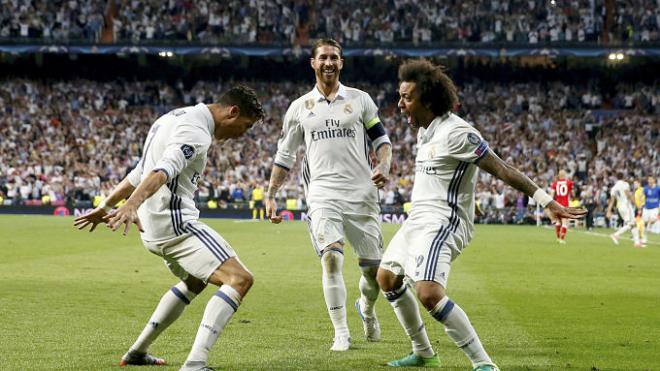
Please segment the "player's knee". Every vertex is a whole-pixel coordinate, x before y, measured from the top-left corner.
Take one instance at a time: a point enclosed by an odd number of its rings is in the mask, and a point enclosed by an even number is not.
[[[203,282],[203,281],[192,276],[189,276],[184,282],[188,289],[189,290],[197,295],[201,293],[205,288],[207,284]]]
[[[377,266],[361,266],[360,268],[362,272],[362,275],[369,280],[375,280],[376,278],[379,267]]]
[[[321,257],[321,262],[326,272],[331,273],[337,273],[341,271],[342,267],[343,258],[343,254],[335,249],[326,248],[323,253]]]
[[[242,270],[232,275],[229,285],[238,291],[243,295],[247,293],[252,286],[254,282],[254,278],[252,274],[248,271]]]
[[[376,278],[379,285],[382,291],[386,292],[393,291],[399,288],[403,283],[403,277],[395,275],[394,273],[390,271],[385,269],[379,268],[377,271]]]
[[[436,290],[428,288],[423,288],[417,287],[417,296],[419,300],[426,309],[430,311],[430,310],[434,309],[438,302],[444,297],[444,293],[440,290]]]

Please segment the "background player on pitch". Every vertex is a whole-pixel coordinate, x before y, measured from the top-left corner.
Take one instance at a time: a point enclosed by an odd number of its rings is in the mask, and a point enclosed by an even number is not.
[[[378,280],[399,321],[412,342],[412,353],[400,359],[389,362],[390,366],[403,367],[412,366],[439,367],[440,363],[431,346],[412,291],[404,283],[404,275],[414,280],[417,297],[433,318],[442,324],[447,334],[470,360],[474,369],[479,371],[498,370],[482,345],[476,332],[462,308],[448,297],[446,291],[451,264],[471,240],[474,230],[475,190],[478,168],[482,169],[534,199],[545,208],[552,219],[583,217],[587,210],[567,208],[560,205],[528,178],[496,156],[478,131],[451,111],[458,103],[456,89],[450,78],[437,66],[425,60],[411,60],[399,67],[400,97],[398,105],[410,125],[419,128],[414,182],[411,199],[412,205],[408,218],[392,239],[383,257],[378,273]]]
[[[573,188],[573,181],[567,178],[566,170],[559,170],[557,179],[551,184],[551,194],[556,202],[565,207],[568,207]],[[562,218],[555,222],[555,228],[557,239],[560,244],[565,244],[565,238],[568,227],[568,218]]]
[[[149,347],[163,331],[179,317],[187,305],[210,283],[221,287],[207,304],[191,351],[181,369],[186,371],[211,370],[207,367],[208,353],[252,285],[253,277],[240,261],[231,246],[216,232],[198,220],[199,212],[192,197],[207,161],[207,152],[213,139],[238,138],[265,115],[253,89],[237,86],[224,93],[216,104],[200,104],[174,110],[162,116],[153,124],[145,142],[142,158],[138,164],[96,209],[74,220],[74,225],[81,229],[91,225],[90,232],[100,223],[105,223],[114,231],[124,225],[124,235],[133,223],[140,229],[144,246],[151,252],[162,257],[168,267],[181,281],[165,293],[139,337],[122,358],[120,365],[160,365],[166,362],[147,353]],[[113,211],[111,207],[128,197],[125,204]]]
[[[642,222],[646,223],[645,232],[642,237],[642,244],[647,244],[646,233],[655,231],[657,223],[660,223],[658,219],[659,218],[660,194],[660,186],[657,185],[655,176],[649,176],[647,179],[647,184],[643,189],[645,201],[642,213]]]
[[[635,247],[641,247],[639,232],[636,224],[635,217],[634,200],[633,195],[630,190],[630,186],[628,182],[624,180],[624,174],[620,172],[616,174],[617,179],[610,191],[610,199],[609,201],[606,215],[608,219],[611,219],[613,214],[612,209],[615,203],[619,214],[623,221],[623,226],[614,233],[609,236],[615,244],[619,245],[619,237],[630,229],[633,237],[633,242]]]
[[[306,154],[301,167],[309,213],[309,229],[312,241],[322,266],[322,286],[327,307],[335,332],[332,351],[345,351],[350,348],[351,340],[346,317],[346,289],[343,278],[344,236],[348,239],[358,256],[362,275],[359,284],[361,295],[355,304],[363,323],[365,335],[368,341],[379,341],[381,330],[373,307],[379,294],[376,273],[381,259],[383,242],[379,221],[378,188],[383,188],[389,175],[391,158],[391,144],[377,113],[377,106],[366,92],[340,84],[339,78],[343,65],[341,45],[331,39],[321,39],[312,46],[311,66],[315,73],[316,84],[310,92],[295,100],[286,112],[266,198],[266,214],[272,222],[279,223],[275,196],[295,162],[297,149],[304,144]],[[370,146],[374,149],[378,162],[372,171],[370,162]]]

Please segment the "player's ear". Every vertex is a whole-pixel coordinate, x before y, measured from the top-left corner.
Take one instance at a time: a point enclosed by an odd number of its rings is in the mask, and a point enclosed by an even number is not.
[[[233,119],[237,118],[240,114],[240,110],[239,106],[233,105],[229,107],[229,118]]]
[[[311,57],[310,60],[310,65],[312,68],[313,69],[315,68],[314,63],[314,57]]]

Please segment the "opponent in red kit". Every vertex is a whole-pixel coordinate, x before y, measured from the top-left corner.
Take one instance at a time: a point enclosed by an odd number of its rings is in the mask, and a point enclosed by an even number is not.
[[[567,178],[567,173],[563,170],[558,171],[558,178],[551,184],[552,193],[554,200],[564,207],[568,207],[571,193],[573,188],[573,181]],[[556,236],[560,244],[565,244],[565,237],[568,225],[568,219],[563,218],[555,223]]]

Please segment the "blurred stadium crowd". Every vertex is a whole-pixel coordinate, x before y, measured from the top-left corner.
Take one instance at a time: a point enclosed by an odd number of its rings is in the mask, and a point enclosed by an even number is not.
[[[170,84],[156,81],[130,82],[63,81],[46,83],[14,78],[3,81],[0,88],[0,196],[6,204],[27,204],[79,202],[91,205],[95,197],[103,194],[126,175],[139,159],[143,141],[152,122],[160,115],[177,106],[214,101],[227,86],[217,82],[198,82],[188,90],[182,83]],[[598,214],[607,204],[609,187],[613,184],[615,172],[620,170],[636,178],[659,175],[659,134],[660,92],[656,86],[618,86],[616,95],[603,97],[596,86],[566,86],[560,83],[517,83],[506,86],[496,83],[473,81],[460,85],[461,101],[460,115],[476,125],[498,154],[539,183],[548,186],[562,167],[576,183],[575,196],[584,204],[591,205]],[[210,161],[197,194],[198,201],[204,208],[210,199],[221,207],[244,207],[250,199],[253,188],[267,185],[283,116],[291,100],[312,88],[310,83],[250,82],[251,86],[260,93],[268,116],[264,123],[255,127],[243,138],[214,145],[209,155]],[[380,110],[380,116],[389,132],[393,145],[392,182],[380,193],[384,211],[400,208],[409,198],[413,177],[416,135],[396,110],[397,96],[395,84],[363,84],[353,85],[370,93]],[[481,221],[510,223],[533,217],[527,198],[482,171],[477,187],[477,197],[484,214]],[[295,200],[299,207],[304,201],[296,168],[284,190],[279,194],[280,200]]]
[[[96,43],[101,38],[108,42],[150,42],[159,40],[208,43],[307,45],[311,38],[333,37],[345,45],[387,45],[393,43],[427,44],[432,43],[601,43],[653,42],[659,40],[660,8],[655,0],[495,0],[491,1],[465,0],[436,1],[432,0],[275,0],[228,1],[154,0],[67,0],[0,0],[0,39],[33,40],[49,42],[87,41]]]

